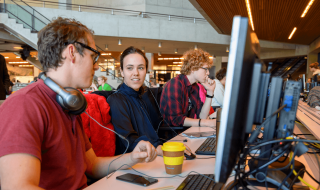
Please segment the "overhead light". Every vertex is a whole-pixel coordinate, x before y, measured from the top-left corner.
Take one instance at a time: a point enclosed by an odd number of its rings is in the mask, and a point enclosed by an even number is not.
[[[122,40],[120,38],[118,41],[118,45],[122,45]]]
[[[176,47],[175,52],[176,53],[178,53],[178,49]]]
[[[162,43],[160,42],[159,41],[158,47],[161,48],[162,47]]]
[[[16,49],[24,49],[21,47],[13,47]]]
[[[100,55],[111,55],[111,53],[103,53]]]
[[[307,6],[301,16],[302,17],[304,17],[313,3],[314,1],[315,0],[310,0]]]
[[[297,28],[295,26],[294,28],[290,35],[288,39],[291,39]]]
[[[158,60],[163,60],[163,58],[158,58]]]
[[[105,47],[106,50],[108,50],[108,44],[106,44]]]
[[[143,47],[140,49],[144,52],[145,51],[145,47]]]
[[[253,22],[251,10],[249,0],[246,0],[246,4],[247,10],[251,25],[253,31],[254,31],[254,27]]]
[[[227,46],[226,51],[227,52],[229,52],[229,48]]]
[[[8,59],[10,57],[5,57],[5,59]]]
[[[161,52],[158,52],[158,56],[161,56]]]
[[[18,55],[16,58],[20,58]]]
[[[198,48],[196,44],[194,47],[194,50],[197,50]]]
[[[9,62],[9,64],[15,64],[28,63],[27,61],[24,61],[20,62]]]

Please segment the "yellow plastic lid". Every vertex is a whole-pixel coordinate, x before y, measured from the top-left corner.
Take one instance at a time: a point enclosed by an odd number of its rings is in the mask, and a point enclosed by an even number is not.
[[[177,142],[167,142],[163,144],[162,149],[164,151],[184,151],[186,148],[183,143]]]

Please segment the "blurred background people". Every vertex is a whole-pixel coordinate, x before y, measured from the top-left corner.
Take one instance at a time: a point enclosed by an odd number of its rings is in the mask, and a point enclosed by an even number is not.
[[[311,63],[309,66],[310,71],[312,72],[312,76],[313,82],[317,82],[320,80],[320,76],[318,81],[318,75],[320,74],[319,63],[317,62],[313,62],[315,63]]]
[[[211,106],[212,106],[215,111],[217,109],[215,108],[223,107],[223,103],[225,87],[226,79],[226,68],[221,68],[216,74],[216,79],[214,79],[215,83],[216,83],[216,87],[214,92],[214,96],[212,100]]]
[[[10,80],[7,68],[6,62],[4,56],[3,57],[0,53],[0,100],[4,100],[6,99],[6,95],[10,94],[9,93]]]
[[[93,82],[91,87],[93,88],[94,91],[100,90],[98,91],[111,91],[112,89],[110,85],[108,84],[107,83],[107,77],[103,76],[99,76],[97,82],[98,80],[98,83],[99,87],[97,87],[95,83],[94,84]]]

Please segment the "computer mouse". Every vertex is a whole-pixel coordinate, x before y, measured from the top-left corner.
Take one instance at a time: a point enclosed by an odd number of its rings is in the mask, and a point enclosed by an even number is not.
[[[184,155],[187,161],[188,160],[192,160],[196,158],[196,155],[192,153],[189,155],[186,153],[184,153]]]

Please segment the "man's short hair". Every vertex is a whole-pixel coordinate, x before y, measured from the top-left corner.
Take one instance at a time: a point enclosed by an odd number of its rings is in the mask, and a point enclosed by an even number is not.
[[[311,63],[309,66],[309,67],[317,69],[319,69],[319,63],[317,62],[313,62],[315,63]]]
[[[213,63],[212,59],[208,58],[210,57],[210,54],[206,52],[201,49],[196,49],[198,50],[190,50],[184,53],[183,58],[183,64],[181,68],[181,74],[188,75],[192,72],[190,71],[196,71],[205,64],[207,64],[209,68],[213,65]]]
[[[79,41],[87,45],[88,45],[88,41],[87,36],[88,34],[93,36],[93,31],[89,29],[84,25],[74,19],[72,19],[59,17],[54,20],[38,32],[38,57],[41,64],[45,73],[49,69],[55,69],[60,66],[63,60],[65,60],[65,57],[62,57],[62,51],[66,48],[68,44],[74,44],[74,45],[81,56],[83,56],[83,52],[84,48],[80,45],[73,42]]]

